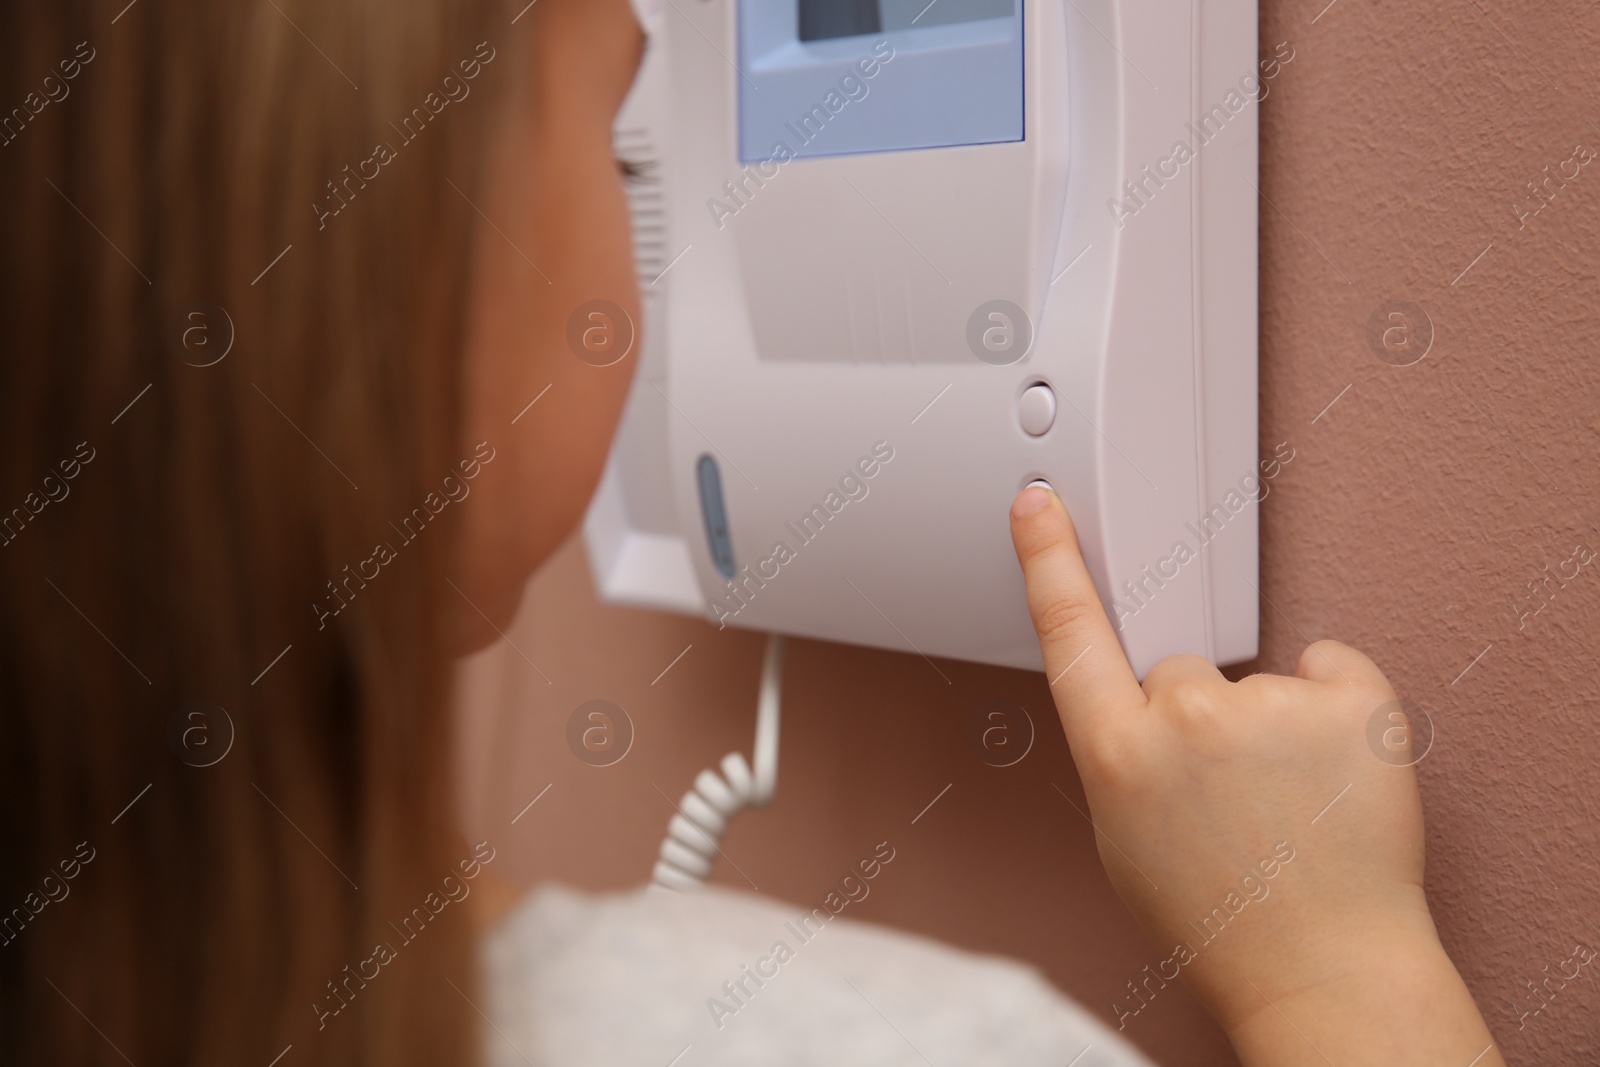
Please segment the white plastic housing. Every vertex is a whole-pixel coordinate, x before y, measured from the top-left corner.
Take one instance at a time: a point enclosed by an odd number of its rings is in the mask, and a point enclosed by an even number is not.
[[[636,250],[645,310],[638,377],[585,531],[595,580],[605,599],[694,613],[737,626],[1030,669],[1043,667],[1007,529],[1010,499],[1033,478],[1048,479],[1071,508],[1093,576],[1139,674],[1170,653],[1193,652],[1220,663],[1251,659],[1257,652],[1256,243],[1256,6],[1246,0],[1023,1],[1025,137],[1019,142],[791,159],[758,184],[739,160],[737,4],[723,0],[661,8],[641,77],[617,126],[619,153],[653,165],[634,191]],[[1001,367],[976,359],[967,342],[968,317],[995,298],[1024,308],[1036,335],[1026,359]],[[737,595],[712,558],[696,464],[714,457],[739,585]],[[1042,436],[1023,431],[1017,406],[1025,390],[1042,381],[1056,393],[1055,421]],[[839,480],[882,441],[894,453],[850,500]],[[892,59],[833,122],[870,107],[898,72]],[[859,37],[859,55],[886,37],[902,57],[915,48],[897,33]],[[806,541],[796,523],[820,504],[828,520]]]

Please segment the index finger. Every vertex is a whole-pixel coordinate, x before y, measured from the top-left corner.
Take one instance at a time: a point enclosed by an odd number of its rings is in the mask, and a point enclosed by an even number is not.
[[[1014,500],[1011,510],[1011,531],[1016,552],[1024,573],[1030,612],[1039,637],[1048,678],[1070,740],[1082,726],[1116,711],[1146,704],[1146,697],[1120,645],[1083,560],[1071,519],[1056,493],[1041,487],[1028,487]]]

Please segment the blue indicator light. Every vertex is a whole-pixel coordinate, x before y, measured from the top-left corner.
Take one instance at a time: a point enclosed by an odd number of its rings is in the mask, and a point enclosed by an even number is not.
[[[711,558],[716,569],[726,579],[732,579],[735,573],[735,564],[719,469],[711,454],[703,454],[697,459],[696,470],[700,501]]]

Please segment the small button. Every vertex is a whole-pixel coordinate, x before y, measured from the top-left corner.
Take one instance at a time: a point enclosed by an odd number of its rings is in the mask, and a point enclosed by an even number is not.
[[[1041,383],[1030,387],[1022,394],[1019,403],[1019,420],[1023,429],[1032,436],[1040,436],[1049,431],[1053,424],[1056,413],[1056,399],[1050,386]]]

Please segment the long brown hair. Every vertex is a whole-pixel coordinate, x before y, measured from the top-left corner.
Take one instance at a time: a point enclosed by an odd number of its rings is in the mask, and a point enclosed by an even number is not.
[[[0,209],[6,213],[0,268],[0,1063],[200,1063],[456,1064],[470,1058],[476,1024],[468,915],[446,912],[412,941],[394,927],[475,854],[453,828],[443,626],[454,537],[448,512],[411,541],[393,528],[472,453],[460,439],[458,367],[472,209],[494,89],[510,72],[485,61],[510,20],[485,0],[274,0],[245,4],[184,0],[0,2]],[[399,949],[376,978],[352,983],[348,976],[383,941]],[[373,578],[369,562],[381,542],[393,552]]]

